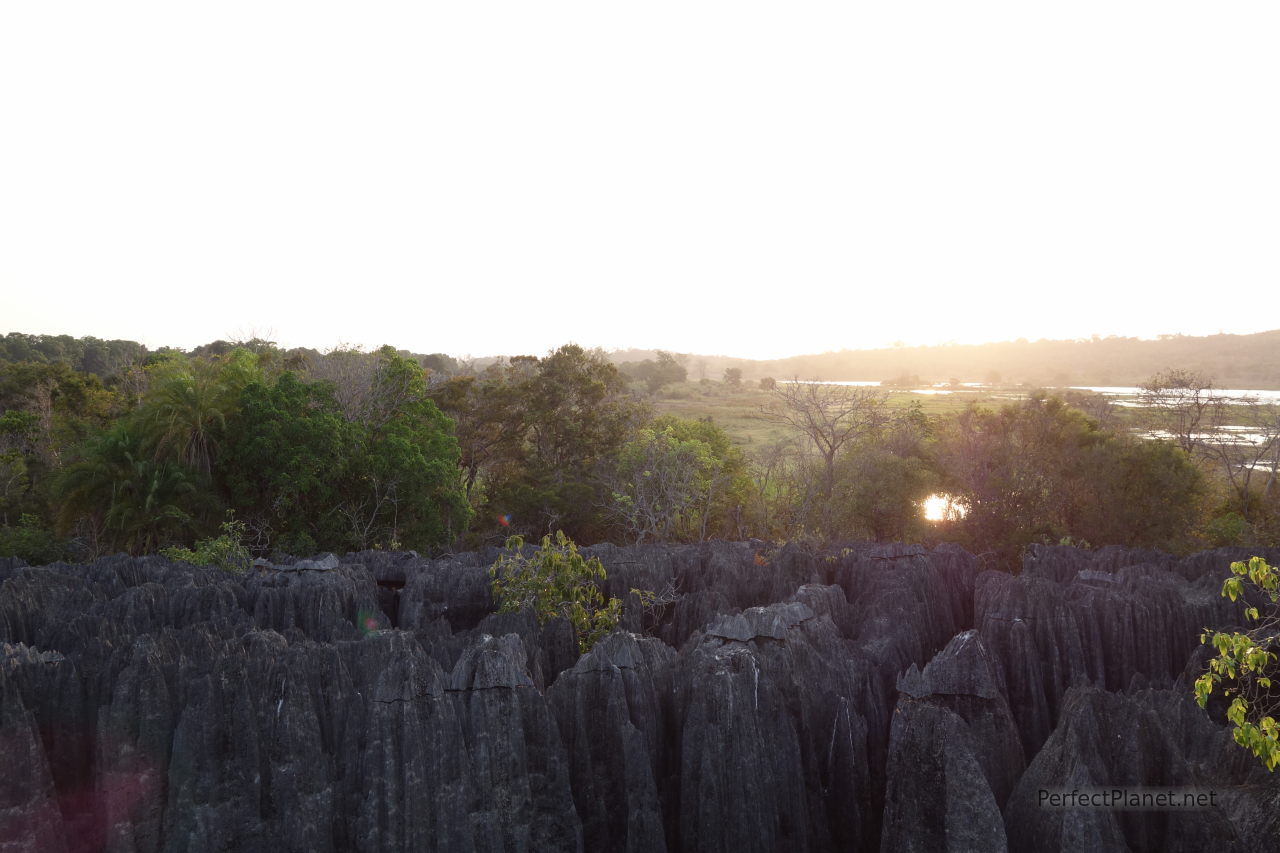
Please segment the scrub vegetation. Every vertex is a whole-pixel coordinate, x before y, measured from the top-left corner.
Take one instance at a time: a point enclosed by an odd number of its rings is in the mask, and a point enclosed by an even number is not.
[[[1033,543],[1142,546],[1178,551],[1216,545],[1273,545],[1280,541],[1280,489],[1276,484],[1280,415],[1273,405],[1224,397],[1209,378],[1191,370],[1165,369],[1148,377],[1141,406],[1120,407],[1097,394],[999,386],[973,389],[953,377],[937,388],[921,388],[910,370],[877,386],[815,385],[657,350],[627,362],[570,343],[544,356],[516,356],[480,364],[393,349],[282,350],[269,341],[215,342],[188,352],[146,349],[134,342],[11,334],[0,340],[0,551],[34,561],[87,559],[106,552],[146,553],[216,541],[229,511],[251,556],[376,548],[433,551],[498,545],[514,534],[535,539],[561,531],[574,542],[678,542],[710,539],[955,541],[1016,572],[1022,548]],[[948,494],[959,511],[946,521],[926,521],[921,506],[933,494]]]

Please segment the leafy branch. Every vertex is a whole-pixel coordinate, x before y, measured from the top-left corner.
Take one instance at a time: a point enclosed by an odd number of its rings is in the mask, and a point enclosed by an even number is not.
[[[510,537],[506,543],[506,552],[489,569],[493,594],[502,613],[517,612],[526,607],[532,609],[540,624],[557,617],[567,619],[577,634],[580,654],[589,651],[593,645],[616,628],[621,616],[621,602],[615,596],[606,600],[596,582],[606,580],[606,572],[598,557],[586,559],[578,552],[576,544],[561,531],[556,531],[554,543],[551,536],[543,536],[540,547],[529,557],[523,556],[524,539],[519,536]]]
[[[1215,687],[1221,687],[1223,695],[1232,699],[1226,715],[1234,727],[1233,736],[1237,744],[1249,750],[1271,771],[1280,763],[1280,729],[1275,718],[1280,712],[1280,696],[1271,688],[1280,658],[1273,649],[1280,648],[1280,572],[1260,557],[1253,557],[1247,563],[1240,561],[1231,564],[1232,576],[1224,581],[1221,594],[1235,602],[1256,588],[1269,599],[1271,606],[1265,614],[1255,606],[1246,606],[1244,613],[1246,619],[1257,624],[1243,632],[1211,632],[1207,629],[1200,635],[1201,643],[1211,643],[1218,654],[1209,661],[1209,669],[1196,680],[1194,687],[1197,702],[1203,709]]]

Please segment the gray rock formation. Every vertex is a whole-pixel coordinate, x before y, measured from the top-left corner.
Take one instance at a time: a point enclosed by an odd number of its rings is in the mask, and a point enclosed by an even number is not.
[[[959,718],[975,748],[975,757],[999,807],[1003,806],[1026,765],[1017,730],[1006,696],[1006,688],[997,662],[987,650],[978,631],[970,630],[958,635],[920,672],[914,664],[899,679],[899,704],[897,717],[913,709],[931,705],[947,710]],[[898,775],[891,770],[890,779]]]
[[[1000,810],[1025,766],[1020,740],[1007,700],[997,662],[988,653],[977,631],[971,630],[958,635],[921,672],[914,664],[898,679],[899,697],[890,736],[882,851],[991,851],[1008,849]]]
[[[909,702],[894,716],[889,751],[889,780],[880,850],[884,853],[906,851],[917,853],[1008,850],[1000,808],[979,763],[980,748],[962,719],[938,704]]]
[[[988,648],[999,659],[1010,702],[1028,756],[1038,751],[1055,724],[1067,689],[1073,685],[1092,685],[1111,691],[1126,689],[1136,674],[1167,687],[1182,673],[1205,625],[1225,625],[1239,619],[1236,607],[1219,595],[1221,578],[1207,577],[1193,583],[1177,572],[1147,563],[1126,564],[1112,571],[1095,567],[1083,552],[1057,548],[1058,566],[1048,566],[1044,553],[1037,571],[1017,577],[989,570],[977,578],[974,596],[976,623]]]
[[[1067,694],[1060,723],[1021,778],[1004,811],[1011,849],[1058,851],[1127,850],[1140,851],[1280,851],[1280,815],[1275,811],[1280,789],[1252,757],[1235,747],[1226,731],[1209,720],[1185,690],[1142,690],[1132,693],[1112,693],[1089,687],[1073,687]],[[1213,806],[1204,809],[1134,810],[1115,808],[1051,808],[1044,792],[1109,791],[1118,788],[1136,792],[1178,790],[1213,794]]]
[[[0,850],[4,853],[61,853],[67,849],[66,829],[60,810],[54,776],[40,734],[37,715],[25,705],[18,679],[32,675],[30,671],[62,666],[66,660],[58,653],[41,653],[22,644],[0,644],[0,765],[7,769],[0,775]],[[41,672],[30,680],[37,682],[45,681]]]
[[[477,554],[465,554],[422,562],[406,575],[406,582],[400,594],[400,610],[399,627],[409,630],[425,628],[438,619],[445,619],[452,630],[463,630],[476,627],[485,616],[493,612],[495,606],[490,589],[491,579],[488,574],[488,567],[492,562],[484,563]]]
[[[868,737],[873,730],[863,714],[869,713],[878,722],[885,715],[872,667],[861,659],[854,644],[840,636],[828,616],[816,616],[808,606],[794,601],[723,617],[681,654],[673,682],[676,732],[678,838],[689,850],[827,850],[866,844],[875,837],[879,799],[869,776]]]
[[[667,849],[661,795],[666,770],[664,749],[668,736],[665,726],[670,698],[670,669],[676,654],[660,641],[620,631],[606,637],[555,682],[547,693],[568,754],[575,805],[582,820],[585,849],[593,851],[663,851]]]
[[[662,606],[626,615],[623,627],[580,658],[569,624],[495,612],[487,569],[497,551],[438,558],[376,551],[254,567],[244,576],[157,558],[108,557],[88,565],[0,563],[0,851],[60,851],[627,850],[1023,850],[1273,849],[1280,834],[1280,783],[1232,744],[1225,728],[1189,701],[1187,684],[1203,664],[1200,627],[1231,624],[1240,614],[1217,593],[1234,551],[1177,559],[1151,552],[1031,549],[1021,577],[979,572],[978,560],[958,549],[857,544],[817,551],[752,543],[588,548],[608,569],[607,593],[626,599],[632,587],[670,593]],[[1142,814],[1047,811],[1034,801],[1040,788],[1089,784],[1200,786],[1223,791],[1225,805],[1211,812]]]

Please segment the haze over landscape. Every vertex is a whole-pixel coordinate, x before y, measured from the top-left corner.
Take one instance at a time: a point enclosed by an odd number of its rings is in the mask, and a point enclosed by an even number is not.
[[[0,14],[0,106],[10,130],[0,138],[0,281],[6,330],[136,340],[155,348],[263,335],[286,347],[393,344],[413,351],[479,355],[546,352],[567,340],[609,349],[635,347],[759,358],[905,344],[1258,332],[1278,325],[1264,301],[1277,282],[1280,115],[1267,108],[1280,60],[1270,43],[1280,16],[1274,4],[1248,3],[1210,12],[1196,5],[1079,3],[1053,11],[1006,3],[873,8],[654,3],[631,11],[586,3],[348,7],[232,3],[205,10],[129,1],[115,4],[8,4]]]

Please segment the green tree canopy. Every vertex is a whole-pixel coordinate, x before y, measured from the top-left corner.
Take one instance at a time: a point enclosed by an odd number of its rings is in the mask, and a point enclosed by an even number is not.
[[[831,499],[833,532],[843,536],[868,538],[880,541],[919,541],[927,528],[922,511],[922,501],[939,486],[940,479],[932,454],[932,424],[916,404],[859,438],[842,452],[835,467],[835,485]]]
[[[611,530],[608,515],[611,498],[603,477],[633,429],[647,417],[647,408],[629,394],[623,377],[603,354],[570,343],[542,358],[521,355],[478,376],[445,383],[432,392],[446,412],[457,419],[469,485],[482,480],[482,493],[472,492],[489,529],[501,517],[522,531],[540,533],[562,528],[578,541],[598,541],[608,537]]]
[[[305,381],[293,372],[283,372],[273,382],[257,381],[243,388],[239,409],[228,419],[225,444],[215,468],[229,505],[235,508],[250,530],[270,540],[279,549],[296,553],[309,553],[321,548],[340,550],[345,543],[344,525],[338,514],[338,490],[352,437],[329,385]]]
[[[1023,545],[1036,541],[1055,542],[1067,537],[1096,546],[1109,544],[1177,546],[1202,514],[1205,494],[1203,477],[1185,453],[1163,444],[1140,441],[1101,429],[1094,421],[1056,397],[1037,395],[995,411],[972,405],[944,424],[937,451],[947,490],[960,497],[967,511],[961,527],[971,548],[997,551],[1013,565]]]
[[[671,352],[657,351],[655,359],[649,359],[624,365],[622,369],[628,377],[644,383],[650,394],[656,393],[667,385],[687,381],[687,369]]]
[[[742,454],[723,431],[711,422],[663,416],[642,428],[618,452],[611,482],[616,513],[626,530],[639,542],[649,539],[654,541],[701,540],[711,536],[733,536],[740,531],[741,508],[749,498],[751,486]]]
[[[577,635],[580,653],[586,653],[597,642],[616,628],[621,616],[621,602],[616,597],[606,600],[598,584],[606,579],[606,572],[598,557],[584,558],[578,551],[575,543],[558,530],[554,539],[549,535],[542,538],[540,547],[527,557],[523,552],[524,542],[518,535],[506,541],[506,551],[489,569],[492,592],[501,613],[516,612],[530,608],[541,624],[558,617],[569,621]]]
[[[227,449],[217,469],[229,502],[253,530],[270,538],[280,549],[298,552],[380,546],[425,549],[448,542],[464,531],[471,517],[459,473],[459,452],[450,421],[427,396],[422,367],[389,348],[381,349],[366,402],[346,416],[330,382],[309,382],[286,370],[272,383],[254,382],[243,390],[239,412],[228,423]]]
[[[86,534],[93,552],[124,550],[134,553],[149,552],[168,545],[179,544],[199,532],[220,507],[196,472],[168,459],[157,459],[127,420],[120,420],[101,436],[89,443],[82,460],[63,470],[55,486],[61,528],[69,530],[82,520],[87,524]]]
[[[388,346],[380,349],[367,420],[354,424],[355,448],[347,463],[348,478],[343,506],[354,544],[362,548],[375,544],[423,548],[451,541],[467,529],[471,516],[459,472],[460,454],[452,423],[428,396],[423,369],[416,361],[402,356]]]
[[[225,430],[227,417],[237,409],[243,389],[262,377],[257,357],[246,349],[234,349],[215,360],[176,358],[152,366],[150,386],[134,416],[143,437],[152,446],[157,457],[173,459],[206,476],[210,473],[213,461]]]

